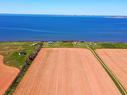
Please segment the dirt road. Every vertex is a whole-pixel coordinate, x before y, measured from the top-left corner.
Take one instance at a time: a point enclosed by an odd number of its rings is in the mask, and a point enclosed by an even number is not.
[[[97,52],[102,59],[105,63],[106,64],[107,64],[112,71],[113,71],[120,81],[127,91],[127,49],[99,49],[101,50],[97,50]]]
[[[15,95],[120,95],[120,93],[108,75],[97,60],[96,59],[89,50],[85,49],[62,48],[56,49],[58,48],[51,48],[49,49],[45,48],[41,50],[31,66],[23,79],[17,88],[14,94]]]
[[[7,66],[3,64],[3,56],[0,55],[0,95],[3,95],[8,88],[12,83],[13,81],[16,77],[19,72],[19,70],[15,68]]]

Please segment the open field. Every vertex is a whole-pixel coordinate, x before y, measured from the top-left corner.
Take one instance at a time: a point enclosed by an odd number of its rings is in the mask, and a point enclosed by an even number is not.
[[[0,95],[3,95],[8,88],[12,83],[16,77],[18,75],[19,71],[17,68],[6,66],[3,62],[3,56],[0,55]]]
[[[43,47],[46,48],[87,48],[87,44],[90,42],[76,42],[72,41],[68,42],[62,41],[58,41],[56,42],[43,42]]]
[[[29,55],[33,52],[36,46],[31,45],[35,43],[36,42],[0,42],[0,55],[3,55],[4,57],[4,63],[7,65],[19,68],[20,69],[24,66],[24,62],[28,56]],[[22,52],[20,51],[26,52],[26,55],[23,56],[19,56],[19,52]]]
[[[0,42],[0,55],[4,56],[4,61],[3,63],[8,66],[5,67],[11,66],[15,67],[21,70],[24,65],[24,63],[27,57],[36,49],[36,45],[33,44],[42,43],[40,42]],[[88,48],[88,47],[94,50],[98,49],[107,48],[116,48],[114,49],[119,48],[119,49],[122,48],[127,49],[127,43],[119,43],[103,42],[81,42],[75,41],[77,42],[69,41],[70,42],[66,41],[59,41],[55,42],[43,42],[43,47],[46,48],[52,48],[50,49],[55,48],[53,49],[58,48],[65,48],[65,49],[67,48],[72,49],[70,48],[75,48],[75,50],[73,50],[74,53],[76,49],[77,50],[76,48]],[[15,81],[17,82],[12,84],[14,84],[12,88],[9,88],[9,93],[5,94],[8,95],[8,94],[11,95],[10,93],[14,93],[13,92],[24,75],[27,70],[23,72],[25,73],[19,77],[18,81]],[[26,52],[26,55],[22,56],[19,56],[19,52],[22,52],[20,51]],[[63,55],[67,53],[62,53],[62,52],[57,54],[59,56]],[[45,58],[42,57],[41,59],[43,60],[44,59],[45,61]],[[67,58],[67,60],[73,60],[68,58]],[[55,64],[61,63],[62,63],[62,62],[58,62]],[[4,74],[4,76],[5,78],[7,74]],[[44,53],[44,56],[48,54],[47,52],[45,55]],[[52,58],[48,58],[49,61]],[[48,51],[50,50],[46,50],[45,51],[45,52]],[[50,54],[49,52],[49,55],[52,55],[52,53]],[[66,56],[70,57],[68,55],[64,55]],[[66,62],[64,61],[63,61],[64,64]],[[3,75],[1,74],[0,74],[1,77]],[[54,68],[56,69],[59,67]],[[54,50],[53,50],[50,51],[55,51]],[[57,51],[57,49],[56,51],[55,49],[56,53]],[[60,50],[58,50],[58,51],[62,51]],[[82,61],[81,65],[83,63]],[[41,72],[43,72],[42,69]],[[54,75],[56,73],[55,71]],[[79,63],[81,62],[76,62]],[[48,61],[47,63],[49,63]],[[0,85],[1,87],[1,83]],[[76,60],[76,57],[75,58]],[[68,62],[69,64],[69,61]],[[79,76],[80,78],[80,75]]]
[[[127,43],[122,43],[118,42],[120,43],[107,42],[95,42],[97,43],[92,43],[92,47],[96,49],[108,48],[109,50],[109,48],[114,49],[127,49]]]
[[[43,42],[43,47],[46,48],[64,48],[64,47],[68,48],[72,48],[73,46],[73,42],[65,42],[59,41],[57,42]]]
[[[127,49],[127,43],[122,43],[118,42],[120,43],[106,42],[82,42],[74,41],[66,42],[62,41],[58,41],[56,42],[43,42],[43,47],[46,48],[87,48],[88,46],[93,49],[99,49],[106,48],[110,48],[115,49],[113,48],[117,49],[115,48],[120,49]]]
[[[120,81],[125,88],[127,92],[127,49],[98,49],[97,52],[98,54],[107,65],[114,73]]]
[[[119,91],[111,79],[105,71],[101,65],[90,51],[86,49],[62,48],[43,48],[35,59],[33,63],[26,74],[23,79],[18,86],[14,94],[15,95],[120,95],[120,93]]]

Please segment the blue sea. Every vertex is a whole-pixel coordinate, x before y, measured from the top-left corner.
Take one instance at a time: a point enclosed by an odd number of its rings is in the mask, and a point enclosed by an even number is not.
[[[48,15],[23,15],[5,14],[1,14],[0,17],[0,41],[81,41],[108,42],[127,42],[127,18],[117,18],[102,16],[76,16]]]

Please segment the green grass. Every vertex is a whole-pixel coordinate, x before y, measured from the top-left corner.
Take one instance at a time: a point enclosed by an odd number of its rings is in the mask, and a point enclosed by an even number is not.
[[[127,43],[119,43],[105,42],[64,42],[60,41],[58,42],[51,42],[53,43],[44,42],[43,47],[46,48],[87,48],[87,46],[88,46],[93,49],[110,48],[113,49],[113,48],[116,49],[116,48],[123,49],[127,49]]]
[[[43,47],[46,48],[72,48],[73,46],[72,42],[63,42],[59,41],[61,42],[51,42],[53,43],[45,42],[43,43]]]
[[[35,48],[36,46],[31,45],[35,43],[36,42],[0,42],[0,55],[3,55],[4,57],[4,63],[10,66],[13,66],[18,68],[21,69],[24,64],[24,62],[26,58],[26,56],[27,58],[29,54],[30,55]],[[98,43],[90,42],[67,42],[59,41],[57,42],[51,42],[53,43],[45,42],[43,43],[43,47],[46,48],[87,48],[87,46],[91,47],[93,49],[109,48],[121,48],[119,49],[123,48],[121,49],[125,48],[123,49],[127,48],[127,43],[116,43],[96,42]],[[19,56],[19,52],[22,51],[23,51],[27,53],[25,56]]]
[[[127,49],[127,43],[118,43],[104,42],[97,42],[99,43],[94,43],[94,46],[93,47],[97,49],[105,48],[118,49]]]
[[[60,41],[58,42],[51,42],[53,43],[45,42],[43,43],[43,47],[46,48],[86,48],[86,46],[88,42],[64,42]]]
[[[25,59],[29,56],[27,55],[29,55],[33,52],[36,47],[36,46],[31,45],[35,43],[36,42],[0,42],[0,55],[3,55],[4,57],[4,63],[7,65],[16,67],[20,69],[23,67]],[[23,51],[27,53],[27,54],[23,56],[19,56],[19,52],[22,51]]]

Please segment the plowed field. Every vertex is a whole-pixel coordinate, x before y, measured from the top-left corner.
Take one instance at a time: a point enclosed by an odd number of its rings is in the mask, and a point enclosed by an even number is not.
[[[102,59],[114,73],[120,81],[127,91],[127,49],[99,49],[101,50],[97,50],[97,52]]]
[[[45,48],[41,50],[38,55],[35,59],[33,63],[29,69],[21,82],[17,88],[14,94],[15,95],[120,95],[120,93],[116,87],[111,79],[97,60],[94,56],[89,50],[85,49],[62,48],[53,48],[47,49],[49,48]]]

